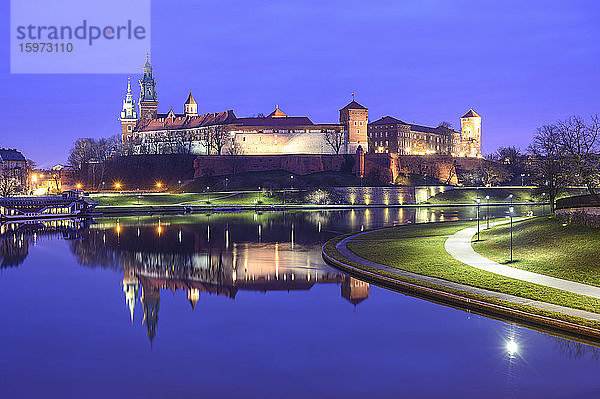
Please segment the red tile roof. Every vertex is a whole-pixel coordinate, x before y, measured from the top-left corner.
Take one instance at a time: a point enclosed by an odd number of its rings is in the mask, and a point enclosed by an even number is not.
[[[151,120],[144,125],[139,124],[134,131],[141,132],[168,130],[189,129],[220,124],[229,124],[236,123],[237,119],[232,109],[223,112],[199,115],[195,116],[188,116],[181,114],[176,114],[171,111],[167,114],[159,114],[156,119]]]
[[[234,123],[244,126],[258,126],[279,127],[302,126],[311,126],[315,124],[307,117],[274,117],[268,116],[266,117],[236,118],[238,119]]]

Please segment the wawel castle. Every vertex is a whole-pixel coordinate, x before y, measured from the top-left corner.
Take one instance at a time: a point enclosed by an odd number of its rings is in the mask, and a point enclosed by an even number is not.
[[[443,154],[456,156],[481,157],[481,117],[471,109],[461,119],[461,132],[443,126],[429,127],[408,123],[390,116],[383,117],[373,122],[368,123],[368,109],[354,100],[339,110],[339,123],[315,124],[307,116],[289,116],[277,108],[267,116],[249,117],[237,117],[232,109],[216,113],[199,114],[197,104],[190,92],[183,106],[183,113],[175,113],[172,108],[165,114],[158,114],[158,98],[151,63],[147,60],[143,68],[143,75],[140,81],[139,111],[137,113],[129,82],[120,118],[123,144],[132,154],[149,153],[237,154],[250,155],[305,154],[355,154],[359,146],[366,152],[382,152],[410,155]]]

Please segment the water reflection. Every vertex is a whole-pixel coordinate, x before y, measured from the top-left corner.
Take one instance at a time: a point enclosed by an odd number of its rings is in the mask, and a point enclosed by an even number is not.
[[[123,290],[131,321],[135,320],[136,305],[139,301],[143,310],[142,322],[146,327],[148,338],[152,341],[156,335],[160,305],[161,291],[184,292],[193,310],[203,294],[235,298],[238,291],[308,291],[316,284],[339,284],[341,295],[355,306],[369,297],[369,285],[323,264],[320,254],[320,244],[335,235],[349,231],[389,225],[473,219],[477,212],[474,207],[450,208],[387,208],[340,211],[283,212],[221,214],[103,218],[93,222],[73,219],[2,225],[0,239],[1,267],[20,265],[28,255],[30,243],[41,239],[59,237],[70,241],[70,250],[81,265],[123,270]],[[531,213],[533,207],[522,206],[521,213]],[[510,342],[507,347],[512,353],[517,351]],[[494,209],[496,214],[502,214],[503,209]]]
[[[84,239],[71,242],[70,248],[83,266],[123,269],[123,291],[132,322],[135,318],[136,302],[141,301],[143,314],[141,318],[151,343],[156,334],[159,317],[161,291],[168,290],[174,293],[182,290],[193,310],[202,295],[218,295],[233,299],[239,291],[294,291],[309,290],[316,284],[341,284],[341,295],[355,306],[369,296],[369,285],[323,264],[314,243],[323,240],[308,233],[313,229],[305,223],[297,224],[298,218],[286,216],[286,223],[275,222],[273,216],[252,218],[253,222],[258,224],[258,229],[244,224],[232,223],[237,216],[223,217],[205,215],[196,217],[194,223],[183,223],[177,218],[127,218],[112,220],[102,220],[84,233]],[[300,232],[298,239],[293,238],[296,230]],[[307,214],[310,220],[315,216]]]
[[[60,219],[58,220],[41,220],[16,223],[8,223],[0,225],[0,268],[11,267],[16,267],[23,263],[29,253],[29,248],[30,244],[35,244],[40,240],[49,240],[59,238],[67,240],[73,240],[80,237],[80,232],[89,226],[89,220],[77,219]]]
[[[335,235],[359,229],[421,221],[468,219],[475,217],[471,208],[391,209],[282,213],[255,213],[107,218],[97,219],[90,225],[46,225],[35,228],[6,225],[0,238],[4,262],[21,265],[1,271],[0,290],[2,303],[0,339],[3,355],[0,359],[0,397],[97,397],[193,395],[200,391],[216,397],[251,396],[326,397],[391,396],[439,397],[453,391],[456,397],[572,396],[600,387],[591,370],[597,368],[597,349],[475,314],[468,315],[455,309],[375,287],[323,265],[320,255],[321,243]],[[105,383],[97,385],[99,375]]]

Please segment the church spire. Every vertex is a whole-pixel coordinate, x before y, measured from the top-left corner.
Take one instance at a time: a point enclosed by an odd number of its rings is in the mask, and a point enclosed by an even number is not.
[[[128,140],[132,137],[134,133],[134,129],[137,123],[138,116],[135,107],[135,102],[132,95],[131,90],[130,78],[128,76],[127,90],[125,98],[123,101],[122,109],[120,114],[120,118],[122,131],[122,139],[124,142]]]
[[[140,113],[140,121],[142,125],[144,125],[151,120],[155,119],[157,114],[157,108],[158,102],[156,90],[156,82],[153,75],[153,70],[149,60],[149,57],[147,53],[147,58],[143,68],[143,74],[142,78],[139,82],[140,86],[140,97],[139,101]]]

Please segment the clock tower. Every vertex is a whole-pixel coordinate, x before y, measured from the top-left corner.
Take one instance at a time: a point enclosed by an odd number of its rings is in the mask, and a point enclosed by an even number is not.
[[[146,62],[143,68],[143,78],[139,81],[140,85],[140,98],[139,102],[140,114],[140,123],[142,126],[146,124],[151,120],[155,119],[157,115],[157,107],[158,103],[156,91],[156,83],[153,74],[152,67],[147,56]]]

